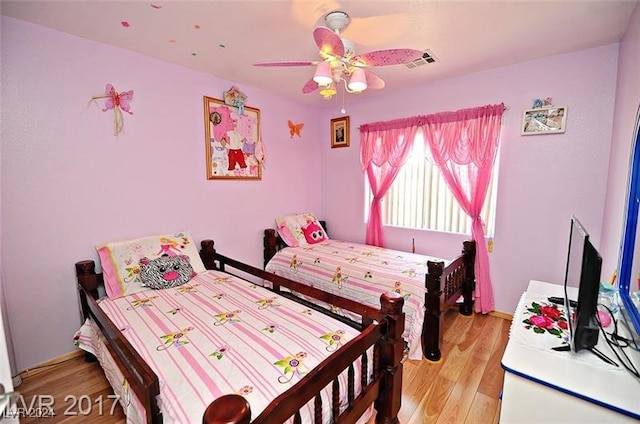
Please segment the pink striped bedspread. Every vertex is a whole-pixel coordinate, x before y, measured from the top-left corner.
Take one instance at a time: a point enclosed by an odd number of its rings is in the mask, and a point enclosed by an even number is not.
[[[250,402],[253,417],[257,417],[274,398],[291,387],[308,372],[342,345],[356,336],[359,332],[345,324],[253,284],[221,272],[209,271],[200,274],[184,286],[163,290],[148,290],[113,300],[106,298],[100,301],[100,306],[158,375],[160,383],[160,406],[165,423],[200,423],[204,410],[215,398],[228,393],[241,394]],[[123,376],[107,366],[105,372],[125,408],[128,422],[144,421],[144,412],[135,411],[135,402],[131,400]],[[75,336],[77,346],[97,355],[102,362],[105,350],[91,321],[87,321]],[[323,395],[324,418],[330,421],[331,393],[328,388]],[[303,422],[312,422],[313,407],[301,410]],[[359,371],[356,366],[356,390],[359,390]],[[341,387],[347,387],[345,372],[340,381]]]
[[[389,290],[402,294],[405,299],[403,310],[406,316],[404,337],[409,346],[409,359],[422,359],[421,340],[422,327],[425,313],[425,284],[427,271],[427,261],[444,261],[446,267],[451,261],[432,257],[373,246],[330,239],[319,243],[301,247],[287,247],[277,252],[267,265],[266,270],[299,282],[366,304],[379,307],[380,294]],[[334,312],[341,312],[330,306]]]

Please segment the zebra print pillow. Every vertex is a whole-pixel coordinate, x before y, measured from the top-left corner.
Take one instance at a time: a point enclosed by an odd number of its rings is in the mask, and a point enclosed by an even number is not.
[[[140,277],[144,286],[154,289],[165,289],[179,286],[188,282],[192,277],[196,275],[189,261],[189,257],[184,255],[169,256],[165,255],[152,260],[144,258],[140,261],[141,269]]]

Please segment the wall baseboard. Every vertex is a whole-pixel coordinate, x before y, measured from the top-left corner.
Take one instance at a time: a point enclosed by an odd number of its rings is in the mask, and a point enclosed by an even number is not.
[[[513,315],[505,312],[499,311],[493,311],[488,314],[499,318],[505,319],[511,321],[513,320]]]
[[[13,377],[12,378],[12,384],[14,388],[17,387],[22,384],[22,379],[20,374],[17,375]]]
[[[45,371],[58,364],[84,356],[84,351],[80,349],[76,349],[76,350],[60,356],[35,365],[20,372],[14,379],[19,378],[21,383],[23,379],[37,375]],[[13,386],[17,386],[15,382]]]

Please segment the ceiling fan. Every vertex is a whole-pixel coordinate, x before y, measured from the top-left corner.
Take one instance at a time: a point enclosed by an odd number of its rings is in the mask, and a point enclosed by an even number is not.
[[[419,50],[405,48],[378,50],[358,55],[354,51],[352,43],[347,38],[343,38],[339,35],[349,24],[351,20],[347,12],[335,10],[326,14],[324,18],[327,27],[319,26],[314,29],[313,34],[315,42],[319,49],[320,61],[296,61],[258,62],[253,66],[277,67],[317,66],[313,77],[304,84],[301,91],[306,94],[320,89],[319,94],[326,99],[331,99],[337,92],[337,85],[343,81],[346,92],[359,93],[367,89],[383,89],[386,83],[379,76],[365,68],[370,67],[404,64],[420,58],[424,53]]]

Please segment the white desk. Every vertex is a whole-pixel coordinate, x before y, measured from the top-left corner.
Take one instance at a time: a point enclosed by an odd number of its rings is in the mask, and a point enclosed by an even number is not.
[[[599,360],[594,363],[592,358],[576,357],[583,354],[595,357],[590,351],[570,352],[556,352],[529,346],[522,342],[513,340],[515,331],[528,331],[521,322],[516,322],[520,314],[516,311],[511,335],[502,359],[502,366],[505,371],[500,418],[500,424],[519,423],[623,423],[640,421],[640,382],[624,369],[612,367]],[[529,299],[552,296],[564,296],[563,286],[537,281],[531,281],[519,309],[525,305]],[[615,361],[619,362],[600,334],[597,348]],[[627,348],[625,352],[634,362],[636,368],[640,370],[640,353]],[[577,299],[577,288],[569,288],[569,298]]]

